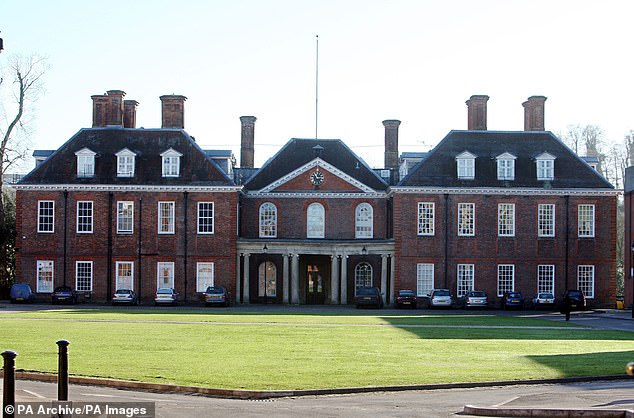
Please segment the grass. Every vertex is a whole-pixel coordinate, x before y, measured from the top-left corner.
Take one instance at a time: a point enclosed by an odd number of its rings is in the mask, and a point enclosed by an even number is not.
[[[236,389],[298,389],[508,380],[622,374],[626,363],[634,358],[634,333],[586,329],[539,319],[488,315],[380,315],[343,311],[322,315],[234,312],[207,310],[202,311],[82,309],[68,309],[0,315],[0,350],[11,349],[19,353],[15,366],[21,369],[55,372],[57,365],[57,339],[69,339],[69,368],[71,374],[141,381]]]

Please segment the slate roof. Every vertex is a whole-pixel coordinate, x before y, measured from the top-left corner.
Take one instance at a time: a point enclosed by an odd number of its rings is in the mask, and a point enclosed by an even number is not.
[[[20,184],[88,184],[135,185],[191,185],[224,186],[234,185],[232,181],[183,129],[138,129],[114,127],[82,129],[20,181]],[[171,148],[182,154],[180,162],[180,177],[162,177],[162,159],[160,154]],[[78,177],[76,152],[86,148],[95,152],[95,172],[93,177]],[[135,161],[135,175],[131,177],[117,177],[117,158],[115,154],[125,148],[136,154]]]
[[[517,132],[491,131],[475,131],[452,131],[432,150],[427,157],[416,165],[398,186],[444,187],[464,187],[468,188],[487,187],[509,187],[566,189],[570,188],[593,189],[613,189],[614,187],[554,135],[547,131],[521,131]],[[458,179],[455,157],[466,151],[476,155],[475,179],[471,180]],[[555,157],[554,170],[554,179],[550,181],[537,180],[535,157],[545,152]],[[505,153],[509,153],[516,157],[515,164],[515,180],[497,180],[497,164],[496,157]]]
[[[375,190],[386,190],[388,186],[371,168],[339,139],[305,139],[293,138],[282,147],[280,151],[270,159],[244,183],[246,190],[258,190],[272,183],[287,174],[299,168],[318,157],[360,182]],[[318,146],[323,149],[313,149]]]

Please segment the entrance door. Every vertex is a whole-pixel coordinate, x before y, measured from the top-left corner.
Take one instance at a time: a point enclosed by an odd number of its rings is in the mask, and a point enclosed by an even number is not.
[[[320,272],[318,265],[313,265],[309,264],[307,267],[307,304],[324,304],[325,300],[325,293],[324,272]]]

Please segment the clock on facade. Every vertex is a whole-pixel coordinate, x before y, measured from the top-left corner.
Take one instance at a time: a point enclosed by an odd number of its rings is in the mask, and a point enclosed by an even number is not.
[[[324,180],[324,174],[318,169],[317,168],[310,176],[310,180],[313,185],[318,186],[322,184]]]

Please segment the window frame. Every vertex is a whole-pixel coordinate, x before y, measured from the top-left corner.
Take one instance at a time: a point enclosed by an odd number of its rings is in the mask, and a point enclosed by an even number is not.
[[[197,262],[196,267],[196,289],[197,293],[201,293],[206,291],[207,287],[214,286],[215,278],[215,263],[206,261],[207,262]],[[210,277],[204,277],[203,271],[210,271]]]
[[[54,264],[55,264],[53,260],[36,260],[36,293],[52,293],[54,289]],[[49,280],[45,278],[43,279],[42,273],[50,273],[50,287],[46,288],[42,286],[42,282],[49,282]],[[43,269],[46,268],[46,271]],[[50,267],[50,271],[48,270]]]
[[[577,214],[578,236],[580,238],[594,238],[595,236],[596,212],[596,208],[594,204],[579,204],[577,208]],[[586,209],[591,209],[591,211],[587,211]],[[586,219],[582,219],[585,217]]]
[[[271,202],[265,202],[260,205],[259,210],[259,238],[277,238],[277,209],[276,205]]]
[[[74,153],[76,156],[76,176],[79,178],[91,178],[95,176],[95,159],[96,153],[88,148],[84,148]]]
[[[202,235],[210,235],[214,234],[215,224],[215,202],[211,201],[202,201],[197,203],[197,234]],[[204,206],[207,209],[203,209]]]
[[[134,201],[125,200],[125,201],[117,201],[117,234],[125,235],[129,235],[134,234]],[[129,229],[127,229],[127,225],[123,225],[129,223]],[[126,213],[128,209],[130,210],[130,214]],[[123,206],[129,206],[129,208]]]
[[[54,233],[55,227],[55,200],[38,200],[37,219],[37,233]],[[50,204],[50,207],[43,207],[46,203],[46,205]],[[50,227],[42,228],[46,225],[50,225]],[[43,211],[51,212],[44,214]]]
[[[455,158],[456,162],[456,174],[458,179],[463,180],[471,180],[475,179],[476,159],[475,155],[468,152],[463,152]]]
[[[555,219],[556,209],[555,204],[549,204],[538,204],[538,237],[543,237],[550,238],[555,237]]]
[[[515,203],[498,203],[498,237],[515,237]]]
[[[541,154],[535,159],[536,167],[536,177],[538,181],[550,181],[554,180],[554,168],[555,157],[550,154],[545,152]]]
[[[475,236],[475,203],[463,202],[458,203],[457,214],[458,218],[457,227],[457,236]],[[466,213],[466,217],[464,211],[468,208],[470,210]],[[465,223],[468,225],[465,228]]]
[[[94,216],[94,202],[81,200],[76,202],[76,234],[93,234]],[[88,205],[89,203],[89,208],[80,208],[81,204]],[[89,214],[81,214],[85,211],[89,211]]]
[[[596,270],[594,265],[578,265],[577,272],[577,289],[582,290],[587,300],[588,299],[594,299],[595,279]]]
[[[157,263],[157,280],[156,284],[157,286],[157,290],[160,288],[175,288],[175,284],[174,280],[175,274],[175,268],[174,270],[175,262],[170,262],[162,261]],[[171,274],[167,277],[171,285],[167,286],[161,286],[161,277],[162,279],[161,272],[166,271]]]
[[[515,265],[511,264],[498,264],[497,269],[497,296],[502,297],[506,292],[510,292],[514,291]]]
[[[418,211],[417,234],[419,236],[435,236],[435,202],[418,202]]]
[[[317,202],[313,202],[308,205],[306,212],[306,238],[312,238],[321,239],[325,238],[325,208],[321,203]]]
[[[158,201],[157,204],[157,234],[162,235],[175,234],[175,201]],[[167,214],[163,210],[164,206],[168,208]],[[167,219],[167,223],[163,223],[165,219]],[[166,230],[163,226],[167,226]]]
[[[363,261],[356,264],[354,271],[354,292],[356,297],[358,287],[373,287],[373,269],[371,264],[365,261]]]
[[[180,153],[172,148],[169,149],[159,155],[162,157],[162,177],[175,178],[180,176],[180,160],[183,154]]]
[[[555,294],[555,264],[548,264],[546,265],[537,265],[537,294],[542,293],[550,293]]]
[[[469,291],[474,290],[475,272],[475,264],[457,264],[456,275],[457,273],[456,291],[457,289],[457,297],[461,297],[467,294]]]
[[[429,295],[434,288],[434,278],[435,268],[433,263],[417,263],[416,277],[417,279],[417,297],[423,297]],[[429,284],[429,288],[424,287]]]
[[[92,292],[93,286],[94,271],[93,266],[93,261],[87,260],[77,260],[75,264],[75,290],[79,292]],[[89,274],[87,276],[83,276],[84,272]],[[87,270],[83,270],[87,267],[89,267]],[[84,267],[80,269],[80,265]],[[88,280],[88,284],[84,283]]]
[[[135,173],[135,160],[136,154],[127,148],[124,148],[115,154],[117,158],[117,177],[128,178],[134,177]]]
[[[374,221],[373,212],[373,206],[366,202],[364,202],[357,205],[355,209],[355,239],[373,239],[373,225]]]
[[[505,153],[496,157],[497,163],[497,179],[501,181],[511,181],[515,179],[515,163],[516,157],[509,153]]]
[[[134,261],[116,261],[115,266],[115,290],[123,289],[127,289],[134,290]],[[127,266],[130,273],[130,276],[122,276],[120,268],[125,267],[123,266]],[[119,284],[123,280],[130,280],[130,287],[124,287]]]

